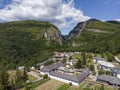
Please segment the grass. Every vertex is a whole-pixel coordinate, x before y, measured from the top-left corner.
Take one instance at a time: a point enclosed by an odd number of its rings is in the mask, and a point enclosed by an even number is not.
[[[75,59],[81,59],[81,54],[76,54],[72,55],[72,58]]]
[[[71,90],[99,90],[101,86],[102,85],[98,84],[94,83],[93,85],[89,85],[89,83],[87,82],[83,82],[79,87],[73,86],[68,89]],[[114,88],[108,86],[104,86],[105,90],[114,90]]]
[[[68,84],[64,84],[57,89],[58,90],[67,90],[70,86]]]
[[[37,79],[37,78],[33,76],[28,74],[28,80],[31,82]]]
[[[84,86],[84,89],[87,85],[88,84],[84,82],[80,85],[79,90],[82,90],[83,88]]]
[[[27,87],[29,87],[33,89],[45,83],[50,80],[50,78],[46,78],[48,79],[44,79],[33,83],[29,83],[28,82]]]
[[[13,71],[8,71],[9,77],[10,82],[11,81],[13,76],[15,76],[16,72],[15,70],[11,70]]]
[[[63,83],[59,81],[51,79],[52,80],[50,80],[47,82],[41,85],[40,85],[36,88],[34,89],[37,90],[56,90],[63,85]]]

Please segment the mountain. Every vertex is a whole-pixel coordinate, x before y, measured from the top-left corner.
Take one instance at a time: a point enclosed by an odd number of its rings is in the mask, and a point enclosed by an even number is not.
[[[82,51],[91,52],[102,53],[109,52],[113,54],[117,54],[120,53],[120,40],[119,42],[120,36],[120,27],[119,22],[112,21],[108,21],[106,22],[95,19],[90,19],[89,21],[83,22],[78,23],[69,34],[70,35],[61,35],[61,33],[57,27],[52,24],[48,22],[42,21],[34,21],[30,20],[22,21],[16,21],[12,22],[0,23],[0,68],[2,68],[4,64],[6,65],[8,69],[12,68],[16,68],[18,66],[22,65],[26,65],[31,66],[43,61],[47,59],[52,56],[54,51]]]
[[[9,68],[12,67],[16,67],[16,65],[23,65],[25,64],[30,65],[34,64],[38,62],[40,62],[48,58],[53,54],[53,50],[56,49],[57,46],[61,46],[62,44],[62,39],[61,34],[58,28],[52,24],[48,22],[38,21],[32,21],[26,20],[28,21],[17,21],[4,23],[0,23],[0,66],[4,64],[2,63],[7,63],[7,67]]]
[[[110,21],[106,21],[113,24],[117,24],[120,25],[120,22],[113,20]]]
[[[82,31],[83,31],[86,26],[87,25],[92,22],[94,21],[98,21],[95,19],[91,19],[86,22],[81,22],[76,25],[73,29],[72,32],[71,30],[67,38],[69,40],[76,37],[77,36],[79,36]]]
[[[72,51],[70,50],[77,51],[75,50],[79,51],[82,50],[90,52],[94,52],[103,53],[108,51],[109,52],[114,53],[112,54],[116,54],[120,53],[120,40],[119,42],[120,36],[120,25],[118,23],[114,22],[105,22],[95,19],[91,19],[85,22],[78,23],[69,34],[67,38],[68,41],[66,46],[64,47],[69,47],[65,50],[69,50]]]

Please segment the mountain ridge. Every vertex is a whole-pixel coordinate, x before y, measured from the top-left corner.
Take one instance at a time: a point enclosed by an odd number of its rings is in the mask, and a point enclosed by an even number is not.
[[[79,28],[80,25],[78,23],[73,29],[68,36],[68,40],[67,44],[72,46],[68,48],[70,49],[66,49],[69,50],[75,50],[79,51],[83,50],[91,52],[101,53],[106,52],[110,52],[114,54],[120,53],[119,48],[120,50],[119,44],[120,44],[119,40],[120,36],[120,26],[118,24],[109,22],[102,21],[95,19],[91,19],[87,21],[80,24],[86,23],[84,24],[86,25]],[[73,38],[69,39],[69,37],[70,35],[74,36]],[[77,31],[75,30],[76,28],[76,26],[77,28],[78,26]],[[81,29],[82,27],[82,31]],[[75,32],[75,31],[76,31],[76,34]],[[68,47],[67,45],[66,47]],[[80,32],[81,31],[83,32]]]
[[[117,24],[112,22],[105,22],[95,19],[90,19],[89,21],[83,22],[78,23],[69,34],[70,35],[61,35],[61,33],[59,29],[54,25],[48,22],[38,21],[30,20],[22,21],[8,22],[4,23],[0,23],[0,59],[1,61],[0,66],[1,68],[4,62],[7,63],[7,67],[10,68],[11,66],[15,68],[16,67],[22,65],[30,65],[30,66],[43,61],[52,56],[54,51],[81,51],[97,53],[102,53],[109,52],[115,55],[119,53],[120,53],[120,41],[119,43],[120,35],[120,27],[118,23]]]

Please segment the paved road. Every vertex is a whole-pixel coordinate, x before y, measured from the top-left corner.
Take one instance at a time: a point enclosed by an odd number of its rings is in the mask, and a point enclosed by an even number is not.
[[[27,73],[37,78],[37,79],[33,81],[31,82],[35,82],[43,79],[43,78],[39,76],[39,74],[33,71],[31,71]]]
[[[54,58],[49,58],[51,59],[48,59],[42,62],[37,64],[38,65],[45,65],[43,64],[49,61],[52,61],[53,59]]]

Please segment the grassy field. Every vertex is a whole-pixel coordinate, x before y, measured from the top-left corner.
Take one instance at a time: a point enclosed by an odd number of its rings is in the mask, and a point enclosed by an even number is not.
[[[32,83],[30,83],[26,84],[26,87],[30,89],[27,89],[28,90],[38,90],[34,88],[36,88],[49,81],[50,80],[52,79],[48,78],[46,79],[45,79]],[[18,89],[21,90],[26,90],[25,88],[20,88],[22,89]]]
[[[28,74],[28,80],[31,82],[37,79],[38,78],[34,77],[33,76]]]
[[[63,83],[52,79],[53,80],[50,80],[47,82],[37,87],[35,90],[55,90],[61,86],[62,84],[63,86]]]
[[[70,86],[68,84],[64,84],[57,89],[58,90],[67,90]]]
[[[100,90],[101,85],[99,84],[95,84],[91,85],[90,86],[88,82],[84,82],[79,86],[81,87],[77,87],[73,86],[68,89],[71,90]],[[114,88],[104,86],[104,89],[107,90],[114,90]]]
[[[87,82],[83,82],[79,87],[75,86],[69,86],[68,84],[64,84],[57,89],[58,90],[100,90],[101,85],[99,84],[93,84],[91,85]],[[104,86],[104,89],[107,90],[114,90],[116,89],[108,86]],[[46,90],[47,90],[47,89],[46,88]]]

